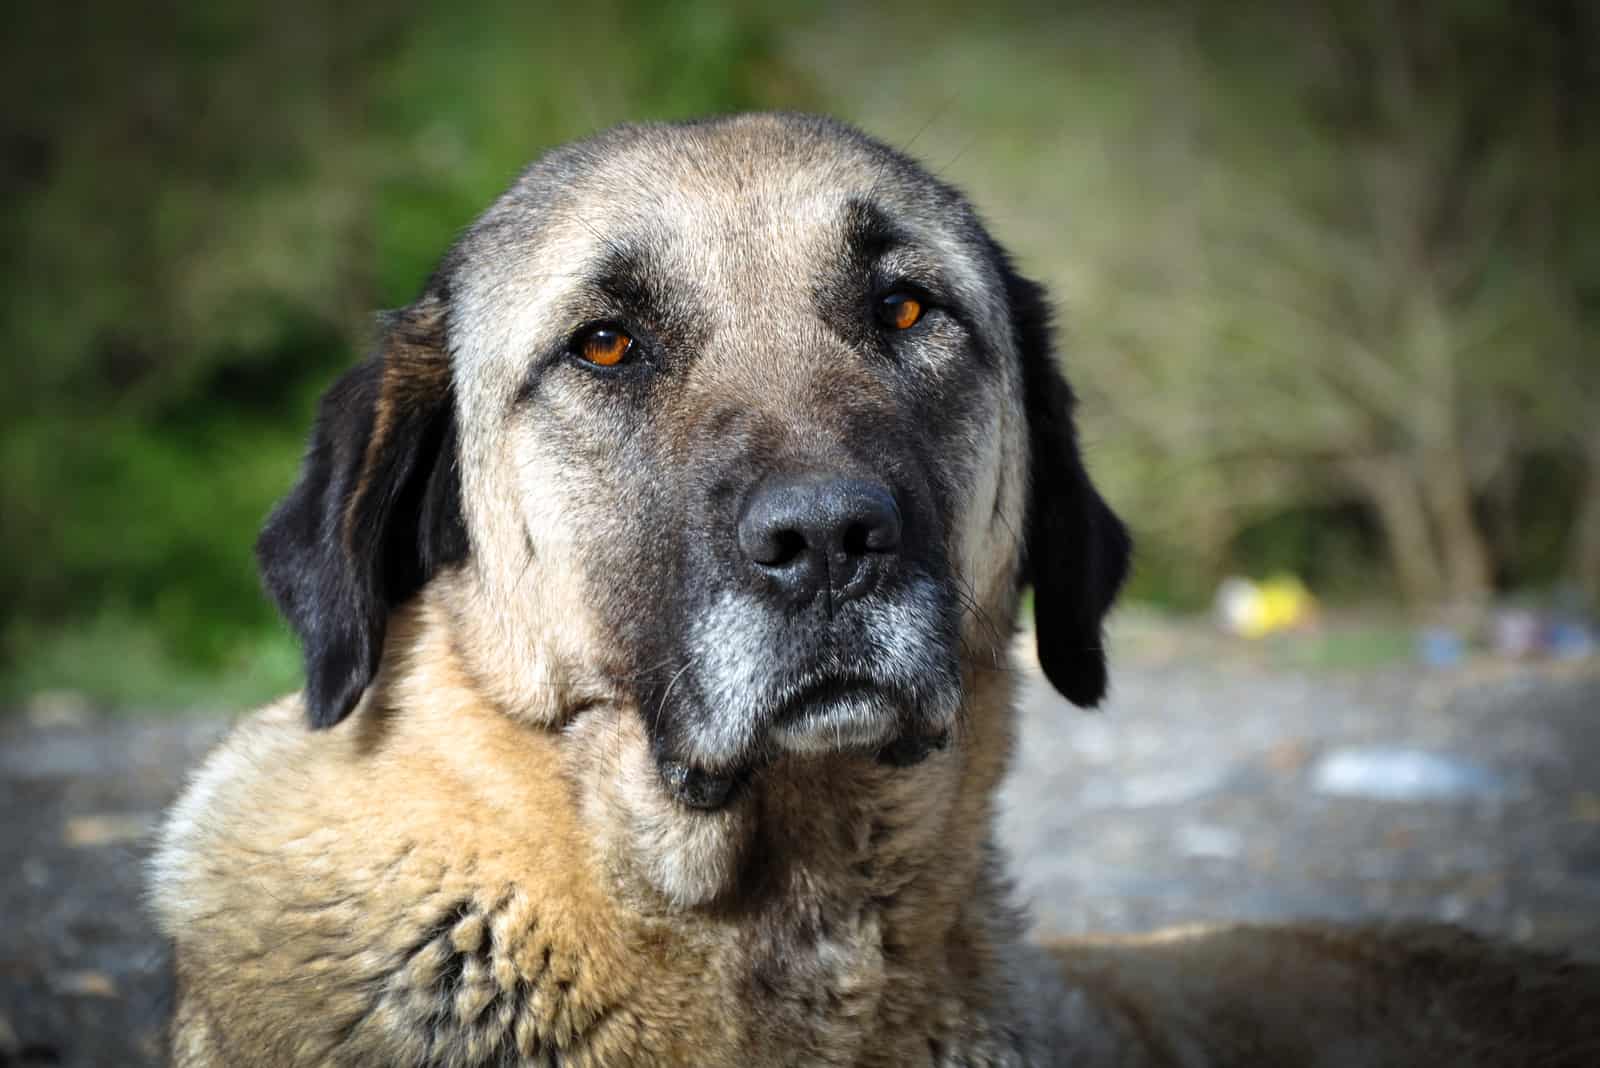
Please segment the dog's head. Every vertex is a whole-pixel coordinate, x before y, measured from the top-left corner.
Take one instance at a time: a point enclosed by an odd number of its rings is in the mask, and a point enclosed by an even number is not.
[[[1072,422],[1073,398],[1055,363],[1042,293],[1017,274],[961,196],[897,153],[832,121],[794,116],[751,116],[693,124],[621,128],[551,153],[530,168],[450,251],[417,304],[388,318],[379,351],[328,391],[299,484],[269,520],[258,547],[268,586],[304,643],[311,723],[327,728],[347,716],[378,671],[389,612],[435,578],[447,575],[455,649],[483,691],[511,714],[554,725],[599,702],[629,702],[669,791],[685,805],[714,808],[748,770],[789,755],[853,751],[911,763],[946,739],[961,709],[964,674],[1003,666],[1020,584],[1033,583],[1040,661],[1056,688],[1077,704],[1097,703],[1107,684],[1100,623],[1126,572],[1128,537],[1083,470]]]

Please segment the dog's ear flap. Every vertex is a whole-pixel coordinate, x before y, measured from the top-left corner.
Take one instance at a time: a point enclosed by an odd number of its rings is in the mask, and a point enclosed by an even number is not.
[[[1006,268],[1007,284],[1016,341],[1022,361],[1031,457],[1031,481],[1023,581],[1033,583],[1038,659],[1047,678],[1062,695],[1081,707],[1097,705],[1107,689],[1107,667],[1101,624],[1127,574],[1132,543],[1125,527],[1092,484],[1081,460],[1073,418],[1075,397],[1055,361],[1049,306],[1041,287]]]
[[[306,706],[312,727],[329,727],[346,718],[377,672],[390,610],[412,596],[440,567],[463,559],[468,549],[460,497],[455,418],[442,300],[427,296],[412,307],[385,317],[379,351],[341,377],[323,396],[299,481],[268,519],[255,547],[266,586],[302,643],[306,672]]]

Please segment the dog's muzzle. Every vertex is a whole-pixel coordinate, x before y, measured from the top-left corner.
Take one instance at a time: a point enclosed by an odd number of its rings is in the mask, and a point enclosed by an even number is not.
[[[735,513],[726,550],[728,584],[694,614],[681,655],[690,674],[675,688],[685,701],[669,706],[670,683],[655,700],[653,721],[670,724],[659,738],[658,763],[668,792],[685,806],[707,810],[727,804],[746,778],[777,758],[844,754],[872,758],[896,767],[918,763],[945,744],[960,692],[954,600],[938,562],[922,558],[941,539],[913,505],[909,514],[888,484],[870,477],[805,470],[768,476],[750,488]]]

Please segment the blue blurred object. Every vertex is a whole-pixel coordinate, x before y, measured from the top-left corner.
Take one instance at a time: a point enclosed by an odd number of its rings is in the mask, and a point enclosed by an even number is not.
[[[1592,625],[1580,615],[1568,613],[1543,613],[1524,608],[1510,608],[1497,613],[1492,621],[1491,640],[1496,654],[1513,659],[1544,657],[1560,660],[1582,659],[1595,653],[1600,642]]]
[[[1557,660],[1575,660],[1594,655],[1600,650],[1600,644],[1593,629],[1582,621],[1567,620],[1554,623],[1549,627],[1546,638],[1550,655]]]
[[[1315,791],[1329,795],[1391,802],[1496,798],[1511,792],[1505,780],[1489,769],[1458,757],[1405,747],[1380,746],[1341,748],[1324,756],[1311,773]]]
[[[1420,632],[1417,645],[1418,656],[1427,666],[1439,668],[1455,666],[1462,662],[1466,655],[1466,644],[1463,638],[1452,629],[1444,627],[1430,627]]]

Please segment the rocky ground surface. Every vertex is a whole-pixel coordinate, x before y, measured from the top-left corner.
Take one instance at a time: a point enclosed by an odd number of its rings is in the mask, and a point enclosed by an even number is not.
[[[1265,667],[1256,658],[1192,650],[1124,657],[1113,698],[1098,714],[1074,711],[1029,675],[1015,770],[1002,798],[1001,832],[1040,933],[1141,928],[1177,920],[1402,915],[1448,919],[1519,940],[1600,958],[1600,663],[1525,665],[1478,662],[1444,671],[1307,672]],[[227,725],[217,719],[98,717],[46,707],[0,720],[0,1065],[134,1066],[159,1063],[159,1031],[166,1004],[163,956],[139,900],[148,833],[188,769]]]

